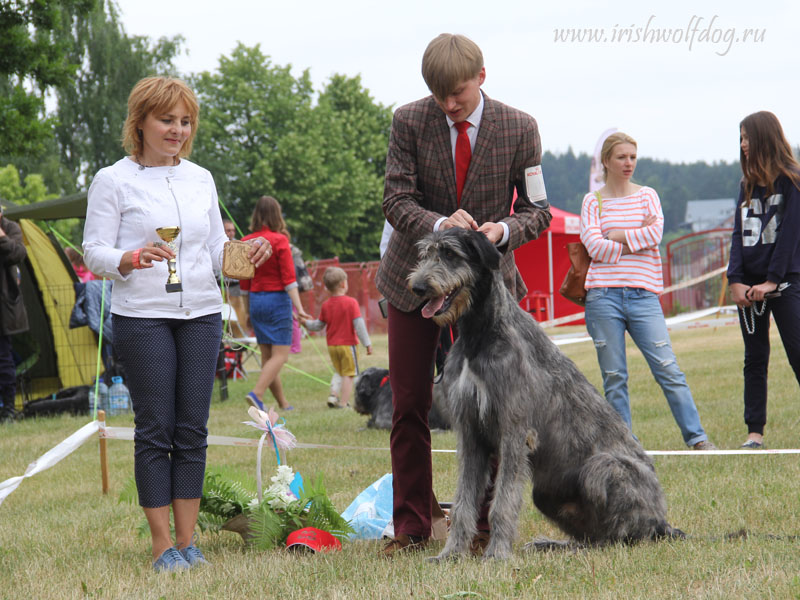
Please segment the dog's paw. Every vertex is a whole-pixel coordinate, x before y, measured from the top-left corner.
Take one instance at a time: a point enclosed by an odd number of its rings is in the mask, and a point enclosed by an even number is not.
[[[482,554],[482,560],[506,560],[512,557],[512,545],[510,540],[504,539],[495,535],[494,535],[489,538],[488,544],[486,544]]]
[[[425,559],[425,562],[435,564],[447,562],[454,562],[460,559],[463,555],[453,552],[447,552],[443,551],[443,552],[436,556],[429,557]]]
[[[686,533],[680,529],[676,528],[670,526],[667,531],[665,537],[668,539],[673,539],[684,540],[688,538]]]
[[[505,549],[502,550],[498,549],[492,549],[490,546],[484,553],[481,558],[482,561],[503,560],[509,560],[512,556],[512,551]]]

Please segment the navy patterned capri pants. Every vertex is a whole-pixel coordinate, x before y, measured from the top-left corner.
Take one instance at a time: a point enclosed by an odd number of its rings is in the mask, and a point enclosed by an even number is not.
[[[222,330],[220,313],[216,313],[187,320],[178,319],[138,318],[113,315],[113,343],[116,356],[125,371],[135,417],[135,477],[141,506],[149,509],[168,505],[176,498],[188,499],[202,497],[207,443],[207,424]]]

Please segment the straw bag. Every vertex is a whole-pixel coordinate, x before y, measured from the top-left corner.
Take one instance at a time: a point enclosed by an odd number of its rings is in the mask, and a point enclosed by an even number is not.
[[[580,241],[566,244],[567,250],[571,265],[559,290],[559,292],[564,298],[581,306],[585,305],[586,292],[585,285],[586,278],[591,261],[591,259],[584,245]],[[598,203],[598,217],[602,209],[602,198],[598,191],[594,193]]]
[[[250,262],[248,255],[251,248],[250,244],[246,242],[234,240],[225,242],[223,252],[222,271],[224,276],[228,278],[240,280],[253,278],[255,272],[255,268],[254,264]]]

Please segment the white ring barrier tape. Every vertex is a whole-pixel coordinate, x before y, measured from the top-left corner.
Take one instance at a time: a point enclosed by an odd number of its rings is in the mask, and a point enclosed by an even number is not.
[[[714,319],[706,318],[718,313],[735,313],[737,309],[733,306],[711,308],[682,314],[665,319],[668,331],[673,332],[685,329],[693,329],[712,328],[735,325],[739,324],[738,316],[730,317],[721,317]],[[582,342],[591,341],[591,337],[583,331],[564,334],[559,334],[550,336],[551,341],[558,346]]]
[[[675,284],[664,289],[659,295],[662,295],[680,289],[691,286],[721,274],[727,271],[727,265],[703,275]],[[585,312],[580,312],[538,323],[543,327],[547,328],[561,325],[583,319],[585,316]]]
[[[22,476],[13,477],[0,483],[0,503],[19,486],[24,479],[50,468],[77,449],[96,434],[101,428],[101,423],[96,420],[87,424],[56,446],[31,463]]]
[[[707,273],[672,285],[662,290],[661,295],[680,289],[691,286],[726,272],[728,268],[728,264]]]
[[[765,454],[800,454],[800,449],[750,450],[746,449],[699,451],[688,450],[664,450],[646,451],[647,455],[656,456],[691,455],[693,456],[712,455]],[[209,435],[207,439],[209,445],[237,446],[246,447],[257,447],[259,442],[258,438],[243,438]],[[390,452],[389,447],[371,447],[302,443],[297,442],[296,448],[309,449],[356,450]],[[126,427],[107,427],[100,431],[100,436],[108,439],[133,440],[134,429]],[[456,453],[456,449],[432,449],[432,453]]]
[[[86,425],[30,464],[23,475],[10,478],[0,483],[0,505],[25,479],[50,468],[77,449],[99,432],[99,438],[133,441],[135,429],[127,427],[105,427],[104,422],[94,421]],[[737,449],[735,450],[720,450],[704,451],[688,450],[666,451],[645,451],[649,456],[696,456],[743,455],[756,456],[794,454],[800,454],[800,449],[765,449],[759,450]],[[218,445],[252,447],[258,447],[259,440],[255,438],[242,438],[208,435],[208,445]],[[389,452],[389,448],[385,448],[298,443],[296,448],[371,451]],[[432,449],[433,453],[455,454],[457,450],[447,449]]]

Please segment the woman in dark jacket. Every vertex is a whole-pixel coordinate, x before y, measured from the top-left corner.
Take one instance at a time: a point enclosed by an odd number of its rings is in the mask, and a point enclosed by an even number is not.
[[[742,447],[752,449],[764,448],[763,436],[767,410],[767,376],[770,348],[769,336],[770,314],[774,317],[789,361],[799,383],[800,376],[800,299],[800,166],[793,156],[791,148],[775,115],[765,110],[748,116],[740,124],[740,161],[743,174],[735,219],[727,274],[733,302],[739,306],[740,323],[744,342],[744,419],[748,429],[748,436]]]
[[[28,320],[18,282],[19,269],[18,265],[24,260],[27,254],[23,241],[21,229],[18,224],[3,217],[0,208],[0,263],[2,267],[2,276],[0,282],[0,421],[13,417],[16,392],[16,366],[14,361],[10,336],[28,330]]]

